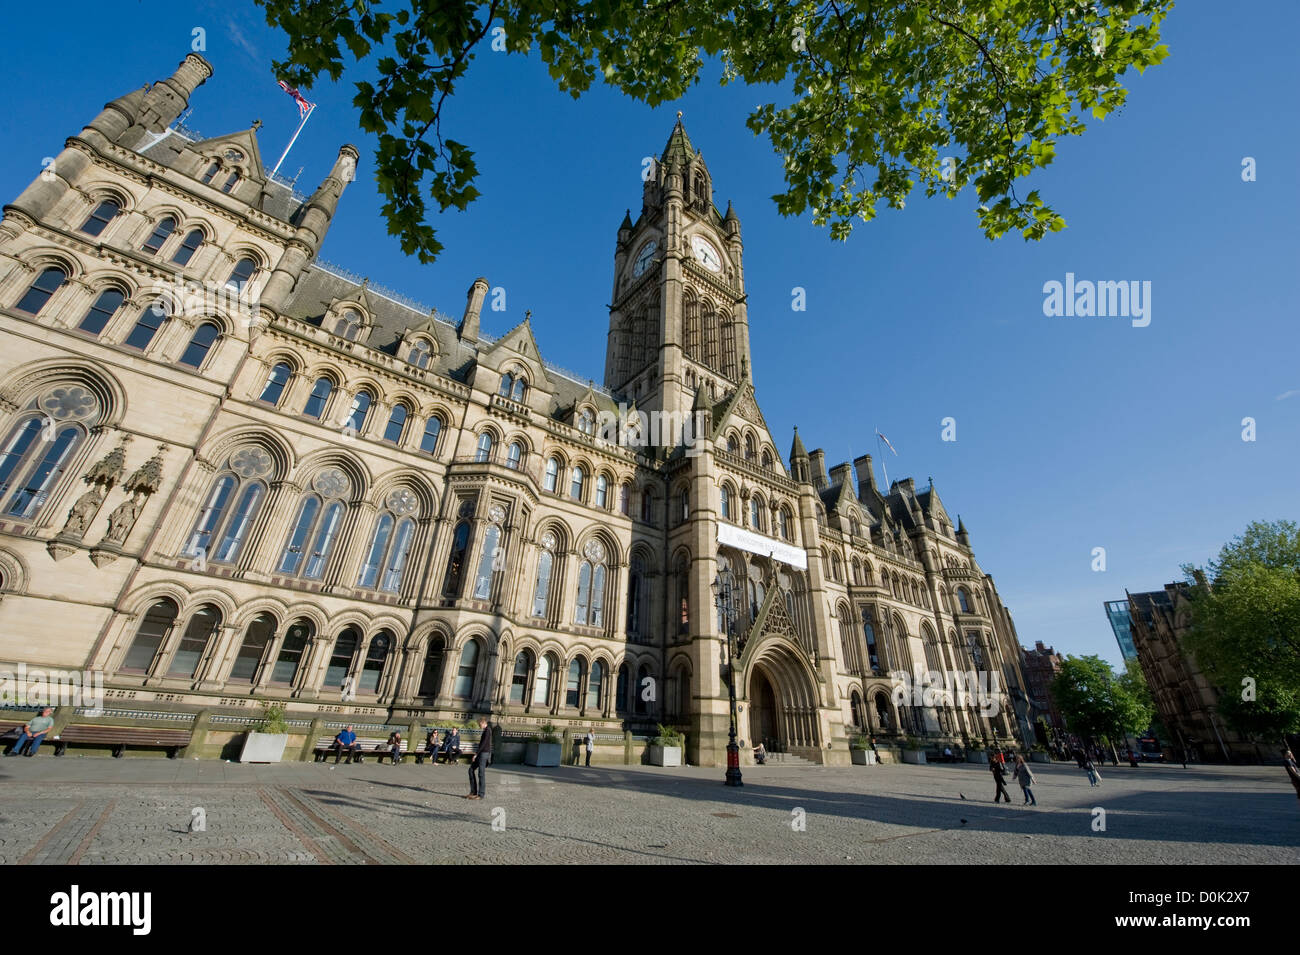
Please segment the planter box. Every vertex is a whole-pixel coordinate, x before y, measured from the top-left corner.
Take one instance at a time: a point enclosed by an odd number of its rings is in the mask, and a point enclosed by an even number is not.
[[[650,765],[666,767],[681,767],[681,747],[674,746],[670,747],[655,745],[651,744],[648,748]]]
[[[529,742],[526,749],[525,760],[526,765],[538,767],[559,767],[563,746],[559,743],[551,743]]]
[[[864,750],[854,749],[850,751],[853,765],[873,765],[877,764],[876,754],[870,750]]]
[[[1051,764],[1051,758],[1049,753],[1043,752],[1030,752],[1029,756],[1030,762]]]
[[[902,750],[902,758],[904,763],[923,765],[927,764],[926,751],[922,750]]]
[[[971,763],[987,764],[989,760],[989,756],[987,750],[981,750],[977,751],[971,750],[966,751],[966,762]]]
[[[288,734],[271,734],[251,732],[246,734],[240,757],[240,763],[277,763],[281,761],[288,739]]]

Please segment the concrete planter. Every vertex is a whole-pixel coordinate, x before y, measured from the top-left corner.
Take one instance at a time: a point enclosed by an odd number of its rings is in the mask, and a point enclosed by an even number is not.
[[[1051,764],[1051,759],[1050,754],[1045,752],[1035,752],[1030,752],[1029,757],[1030,761],[1036,763],[1044,763]]]
[[[559,767],[562,750],[561,743],[528,742],[524,761],[526,765],[538,767]]]
[[[968,750],[966,753],[966,762],[970,763],[987,764],[989,760],[988,752],[984,750]]]
[[[927,764],[926,750],[902,750],[902,758],[904,763],[922,765]]]
[[[682,750],[677,746],[661,746],[652,744],[648,747],[649,755],[649,761],[651,765],[666,767],[680,767]]]
[[[281,761],[288,739],[288,734],[271,734],[251,732],[246,734],[240,757],[240,763],[277,763]]]
[[[874,765],[877,763],[876,754],[870,750],[851,749],[852,765]]]

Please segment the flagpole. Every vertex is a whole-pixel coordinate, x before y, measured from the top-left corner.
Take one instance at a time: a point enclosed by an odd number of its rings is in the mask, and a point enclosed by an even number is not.
[[[310,116],[314,111],[316,104],[311,104],[310,108],[305,112],[299,125],[272,171],[273,175],[277,173],[280,167],[287,156]]]

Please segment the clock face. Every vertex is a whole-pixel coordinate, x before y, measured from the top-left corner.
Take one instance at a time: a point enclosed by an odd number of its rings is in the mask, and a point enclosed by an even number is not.
[[[721,260],[719,255],[712,245],[702,237],[697,235],[692,237],[692,249],[697,260],[706,268],[714,272],[719,272],[721,268]]]
[[[657,243],[652,240],[643,245],[638,254],[634,264],[634,276],[640,276],[650,264],[657,250]]]

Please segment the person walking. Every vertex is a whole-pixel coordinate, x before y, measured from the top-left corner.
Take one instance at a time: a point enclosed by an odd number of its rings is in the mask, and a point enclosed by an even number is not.
[[[994,757],[990,757],[989,766],[996,784],[995,803],[997,803],[1004,798],[1009,805],[1011,803],[1010,797],[1005,785],[1006,780],[1005,771],[1001,763]]]
[[[594,747],[594,736],[593,731],[589,729],[584,738],[585,762],[585,767],[590,767],[592,754]]]
[[[1095,787],[1099,786],[1101,777],[1092,759],[1088,758],[1085,762],[1084,767],[1088,775],[1091,787]]]
[[[1300,767],[1297,766],[1297,762],[1292,752],[1288,749],[1283,751],[1284,764],[1290,780],[1297,793],[1297,798],[1300,799]]]
[[[469,778],[471,793],[466,797],[470,800],[478,800],[486,797],[486,770],[491,761],[492,751],[492,734],[486,717],[479,717],[480,739],[475,755],[469,767]],[[477,769],[477,779],[475,774]]]
[[[1037,781],[1032,772],[1022,756],[1015,756],[1014,777],[1021,787],[1025,797],[1024,804],[1037,806],[1036,799],[1030,787]]]

